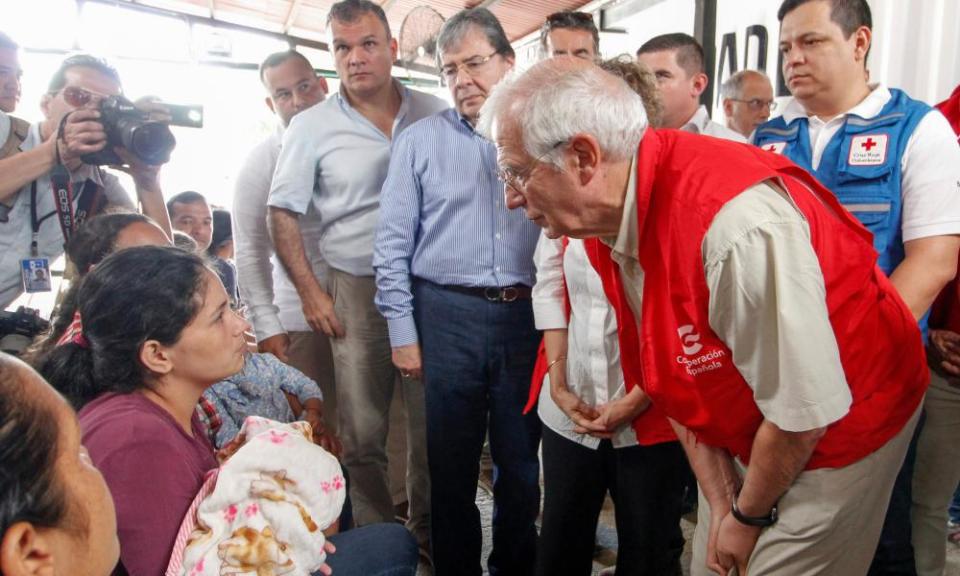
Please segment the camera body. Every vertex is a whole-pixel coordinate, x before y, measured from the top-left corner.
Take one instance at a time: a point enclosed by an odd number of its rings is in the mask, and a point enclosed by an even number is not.
[[[160,165],[169,161],[170,155],[176,144],[176,140],[167,123],[150,120],[150,113],[139,109],[129,100],[121,95],[104,98],[99,105],[100,121],[107,136],[107,145],[100,151],[82,156],[82,161],[87,164],[96,165],[119,165],[124,163],[114,151],[114,147],[123,147],[146,165]]]
[[[0,311],[0,337],[12,334],[18,334],[32,338],[48,330],[50,325],[48,321],[40,317],[39,311],[37,310],[20,306],[16,312]]]

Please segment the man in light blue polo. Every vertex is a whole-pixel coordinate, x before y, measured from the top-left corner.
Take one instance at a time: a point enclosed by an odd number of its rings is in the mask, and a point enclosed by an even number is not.
[[[386,445],[389,408],[396,378],[385,321],[373,305],[375,289],[372,264],[373,239],[380,206],[380,190],[387,172],[392,139],[412,123],[447,107],[440,99],[404,88],[389,75],[398,51],[383,10],[369,0],[345,0],[331,6],[328,21],[336,67],[341,83],[339,93],[294,117],[285,134],[269,196],[270,222],[275,249],[299,294],[307,324],[331,337],[339,414],[339,430],[344,447],[343,462],[349,472],[355,519],[359,525],[393,521],[394,511],[388,483]],[[419,382],[404,377],[404,395],[408,411],[408,490],[412,531],[424,544],[429,521],[429,494],[423,426],[423,392]],[[328,267],[325,276],[312,269],[305,252],[298,219],[312,207],[320,219],[319,252]]]
[[[416,123],[397,139],[383,191],[383,206],[377,231],[374,258],[377,281],[377,305],[388,321],[394,362],[404,372],[422,376],[426,391],[428,448],[431,479],[433,561],[436,575],[481,575],[481,526],[475,502],[480,454],[488,424],[494,476],[493,548],[488,562],[490,575],[533,574],[536,540],[535,520],[539,509],[539,420],[536,414],[523,415],[540,337],[535,328],[530,294],[536,276],[532,257],[540,232],[522,213],[509,211],[504,202],[504,187],[497,177],[495,146],[474,131],[474,124],[491,88],[513,67],[515,55],[497,19],[487,9],[464,10],[447,21],[438,38],[441,71],[457,106]]]

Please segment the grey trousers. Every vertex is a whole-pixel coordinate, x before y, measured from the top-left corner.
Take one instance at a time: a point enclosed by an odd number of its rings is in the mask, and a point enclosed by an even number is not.
[[[852,576],[866,574],[874,555],[895,479],[901,466],[921,411],[920,406],[904,428],[883,446],[863,459],[842,468],[823,468],[802,472],[778,503],[779,521],[762,531],[748,565],[749,576]],[[691,568],[691,576],[705,576],[715,574],[706,568],[706,553],[710,520],[710,508],[701,492]]]
[[[386,322],[374,305],[375,286],[374,277],[360,277],[330,268],[326,276],[327,291],[333,299],[335,312],[345,331],[345,337],[331,339],[337,392],[338,430],[344,447],[343,464],[347,467],[351,480],[351,495],[357,525],[394,521],[394,509],[389,486],[386,444],[389,425],[389,409],[398,377],[391,358],[391,350]],[[410,529],[415,533],[428,533],[430,512],[429,487],[426,446],[424,390],[421,381],[405,378],[400,380],[407,413],[407,472],[406,481],[410,513]]]

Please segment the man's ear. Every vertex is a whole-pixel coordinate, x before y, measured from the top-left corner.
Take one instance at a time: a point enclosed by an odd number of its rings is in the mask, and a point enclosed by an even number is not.
[[[169,373],[173,370],[173,363],[170,349],[162,345],[157,340],[147,340],[141,347],[139,357],[140,361],[147,369],[156,374],[161,375],[165,375]]]
[[[34,526],[26,522],[18,522],[7,529],[0,541],[0,574],[7,576],[52,576],[55,572],[55,565],[54,556],[52,552],[50,538],[46,535],[51,533],[45,530],[45,534],[38,532]]]
[[[699,97],[706,89],[709,83],[709,77],[704,73],[700,72],[693,76],[692,89],[694,95]]]
[[[733,105],[734,103],[732,99],[724,98],[722,102],[725,117],[729,119],[733,114]]]
[[[40,107],[43,114],[45,118],[49,120],[51,116],[50,108],[53,97],[50,93],[44,93],[41,97],[40,103]]]
[[[318,76],[317,80],[320,84],[323,92],[326,95],[330,94],[329,93],[329,86],[326,77],[322,76]]]
[[[872,42],[872,30],[866,26],[862,26],[854,32],[853,37],[854,42],[855,58],[858,62],[862,62],[866,67],[866,58]]]
[[[266,98],[265,96],[265,103],[272,113],[276,113],[274,103],[271,97],[267,96]]]
[[[389,45],[393,62],[396,62],[398,57],[398,43],[396,38],[390,38]]]
[[[601,153],[599,143],[593,135],[584,133],[579,133],[570,138],[568,145],[573,154],[574,170],[581,185],[585,185],[589,183],[597,173],[601,159]]]

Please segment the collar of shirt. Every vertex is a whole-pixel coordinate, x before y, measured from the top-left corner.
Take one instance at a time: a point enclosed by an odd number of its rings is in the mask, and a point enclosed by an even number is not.
[[[6,140],[10,132],[11,121],[7,114],[0,110],[0,148],[6,143]]]
[[[870,86],[871,92],[858,104],[846,112],[825,121],[817,117],[810,117],[800,102],[793,97],[789,100],[784,110],[783,115],[784,121],[788,124],[799,118],[808,118],[811,123],[816,122],[823,124],[828,124],[838,119],[842,120],[849,115],[854,115],[866,119],[874,118],[883,108],[892,97],[888,88],[882,84],[874,84]]]
[[[395,78],[391,80],[401,99],[401,104],[393,123],[394,133],[397,126],[402,122],[410,107],[410,91]],[[342,82],[336,95],[337,101],[344,113],[373,126],[370,122],[351,105]]]
[[[630,165],[630,172],[626,188],[620,228],[616,237],[608,237],[601,240],[611,248],[613,252],[621,256],[634,259],[638,259],[639,241],[639,227],[636,202],[637,174],[637,158],[635,154]]]
[[[700,105],[696,112],[694,114],[680,129],[682,131],[700,134],[704,133],[710,118],[706,108],[704,105]]]

